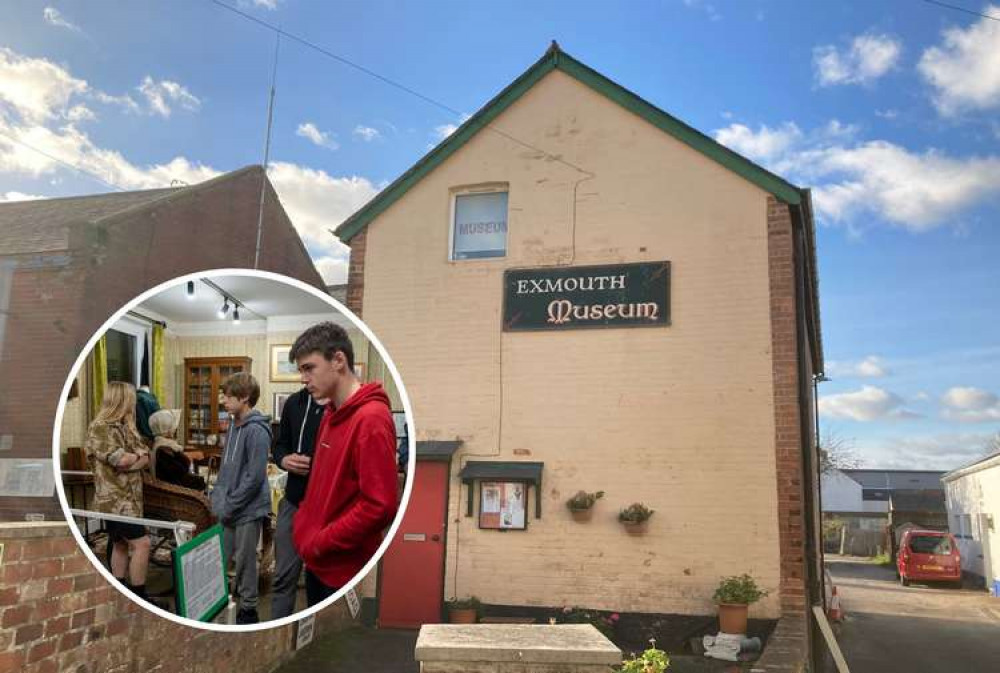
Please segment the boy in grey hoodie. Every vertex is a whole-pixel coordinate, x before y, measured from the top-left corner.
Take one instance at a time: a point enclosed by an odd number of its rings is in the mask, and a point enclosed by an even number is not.
[[[248,624],[260,622],[257,611],[258,591],[257,545],[261,534],[263,522],[270,512],[271,500],[267,476],[267,468],[271,439],[269,418],[253,408],[258,401],[260,392],[258,383],[250,373],[241,372],[230,377],[222,385],[223,405],[233,418],[227,437],[217,481],[211,493],[212,510],[223,526],[223,542],[225,557],[235,561],[235,592],[239,599],[239,611],[236,618],[236,624]]]

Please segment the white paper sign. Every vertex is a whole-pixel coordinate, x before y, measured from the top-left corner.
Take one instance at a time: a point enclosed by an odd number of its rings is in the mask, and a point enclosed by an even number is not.
[[[357,618],[360,613],[360,602],[355,590],[352,589],[347,592],[345,596],[352,618]]]
[[[309,644],[313,638],[315,627],[315,615],[311,615],[297,622],[296,643],[296,650],[301,649]]]

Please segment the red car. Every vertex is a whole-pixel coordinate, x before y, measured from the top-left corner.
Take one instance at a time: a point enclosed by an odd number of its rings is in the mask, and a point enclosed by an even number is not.
[[[911,581],[945,581],[961,588],[962,576],[960,553],[955,539],[951,533],[946,532],[911,529],[905,532],[901,540],[897,558],[897,573],[903,586],[908,586]]]

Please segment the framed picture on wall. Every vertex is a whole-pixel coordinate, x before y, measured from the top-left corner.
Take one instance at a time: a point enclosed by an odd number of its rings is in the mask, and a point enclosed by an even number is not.
[[[270,382],[297,382],[300,380],[296,365],[288,360],[291,344],[272,344],[270,347]]]
[[[287,392],[276,392],[272,394],[273,396],[273,402],[272,406],[273,414],[273,420],[277,422],[281,420],[283,408],[287,400],[293,393]]]

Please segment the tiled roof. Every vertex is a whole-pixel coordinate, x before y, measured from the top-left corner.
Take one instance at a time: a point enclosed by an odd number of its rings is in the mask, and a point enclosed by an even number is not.
[[[78,197],[47,199],[0,203],[0,255],[14,255],[48,253],[67,250],[69,246],[69,226],[95,221],[125,210],[150,203],[183,188],[169,188],[130,192],[118,192]]]

